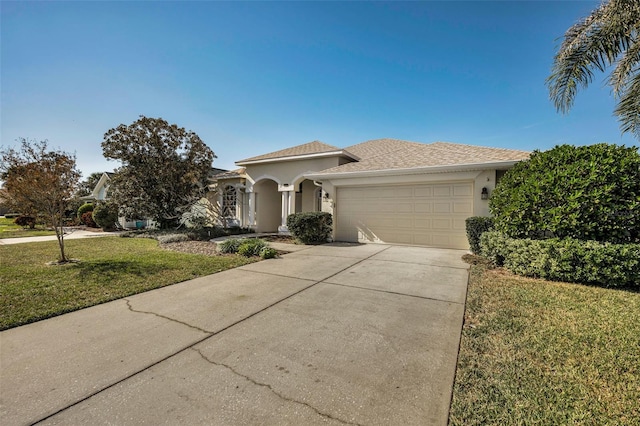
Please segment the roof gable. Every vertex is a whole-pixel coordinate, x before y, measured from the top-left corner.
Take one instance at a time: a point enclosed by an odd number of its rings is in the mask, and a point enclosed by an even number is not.
[[[335,152],[337,154],[343,151],[340,148],[326,144],[320,141],[313,141],[308,143],[261,155],[238,161],[236,161],[236,164],[241,165],[254,162],[268,162],[269,160],[280,161],[290,158],[316,154],[331,153]]]

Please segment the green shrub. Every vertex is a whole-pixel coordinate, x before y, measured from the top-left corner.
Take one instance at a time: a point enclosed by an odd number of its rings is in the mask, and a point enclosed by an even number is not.
[[[487,231],[480,236],[480,254],[492,262],[496,266],[503,266],[506,253],[506,245],[509,238],[503,233],[496,231]]]
[[[251,238],[242,240],[238,248],[237,253],[246,257],[256,256],[260,255],[262,249],[267,248],[267,243],[263,240],[255,238]]]
[[[94,205],[91,203],[85,203],[78,208],[77,212],[77,216],[78,218],[82,218],[83,214],[87,212],[92,212],[94,208]]]
[[[292,214],[287,217],[287,226],[292,235],[297,239],[304,244],[319,244],[326,243],[331,236],[332,228],[332,217],[330,213],[324,212],[304,212],[302,213],[296,213]]]
[[[277,251],[273,248],[269,247],[265,247],[261,249],[260,253],[260,257],[263,259],[268,259],[275,258],[277,255]]]
[[[471,250],[473,254],[480,254],[480,238],[482,234],[493,229],[493,218],[489,217],[483,217],[477,216],[467,218],[465,222],[466,227],[466,231]]]
[[[26,228],[27,227],[31,229],[34,229],[36,224],[36,218],[31,216],[25,215],[20,215],[14,219],[14,224],[21,226]]]
[[[95,207],[92,213],[92,217],[95,223],[99,226],[104,230],[109,230],[114,229],[118,220],[118,209],[116,205],[112,203],[108,202],[99,202]]]
[[[93,219],[92,215],[92,211],[88,211],[84,213],[83,213],[80,219],[82,223],[88,227],[96,228],[98,226],[97,225]]]
[[[217,246],[218,250],[222,253],[237,253],[239,248],[242,241],[243,240],[235,238],[231,238],[217,244]]]
[[[528,160],[516,164],[499,182],[490,199],[490,208],[495,221],[495,228],[513,238],[527,238],[542,239],[550,237],[603,241],[617,243],[640,242],[640,154],[637,148],[602,143],[596,145],[576,147],[564,144],[545,152],[535,151]]]
[[[574,282],[611,287],[640,287],[640,244],[617,244],[594,241],[584,241],[570,238],[539,240],[510,238],[498,231],[484,233],[481,238],[482,254],[498,266],[502,265],[513,273],[524,276],[542,278],[553,281]]]

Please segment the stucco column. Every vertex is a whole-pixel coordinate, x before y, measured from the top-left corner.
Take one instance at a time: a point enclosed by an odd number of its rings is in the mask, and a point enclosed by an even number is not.
[[[248,192],[249,197],[248,201],[249,207],[248,209],[249,213],[249,221],[248,226],[250,227],[254,227],[255,225],[255,194],[252,189],[251,192]]]
[[[288,232],[288,229],[286,223],[287,218],[291,210],[291,191],[286,191],[281,191],[282,196],[281,205],[281,225],[278,229],[279,232]]]

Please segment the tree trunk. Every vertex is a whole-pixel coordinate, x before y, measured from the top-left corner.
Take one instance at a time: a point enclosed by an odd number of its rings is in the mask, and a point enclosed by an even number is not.
[[[63,220],[61,217],[59,221],[57,221],[56,218],[52,218],[52,224],[55,230],[60,250],[60,262],[62,263],[67,261],[67,259],[64,248],[64,243]]]

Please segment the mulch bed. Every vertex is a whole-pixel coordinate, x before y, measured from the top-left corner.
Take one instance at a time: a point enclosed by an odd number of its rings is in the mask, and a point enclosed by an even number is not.
[[[216,243],[207,241],[188,241],[184,242],[167,243],[159,245],[164,249],[179,252],[211,256],[219,256],[225,254],[218,253],[216,247]],[[272,235],[259,238],[269,242],[274,242],[295,244],[295,240],[292,236],[284,235]],[[287,252],[278,252],[279,254],[283,254]]]

